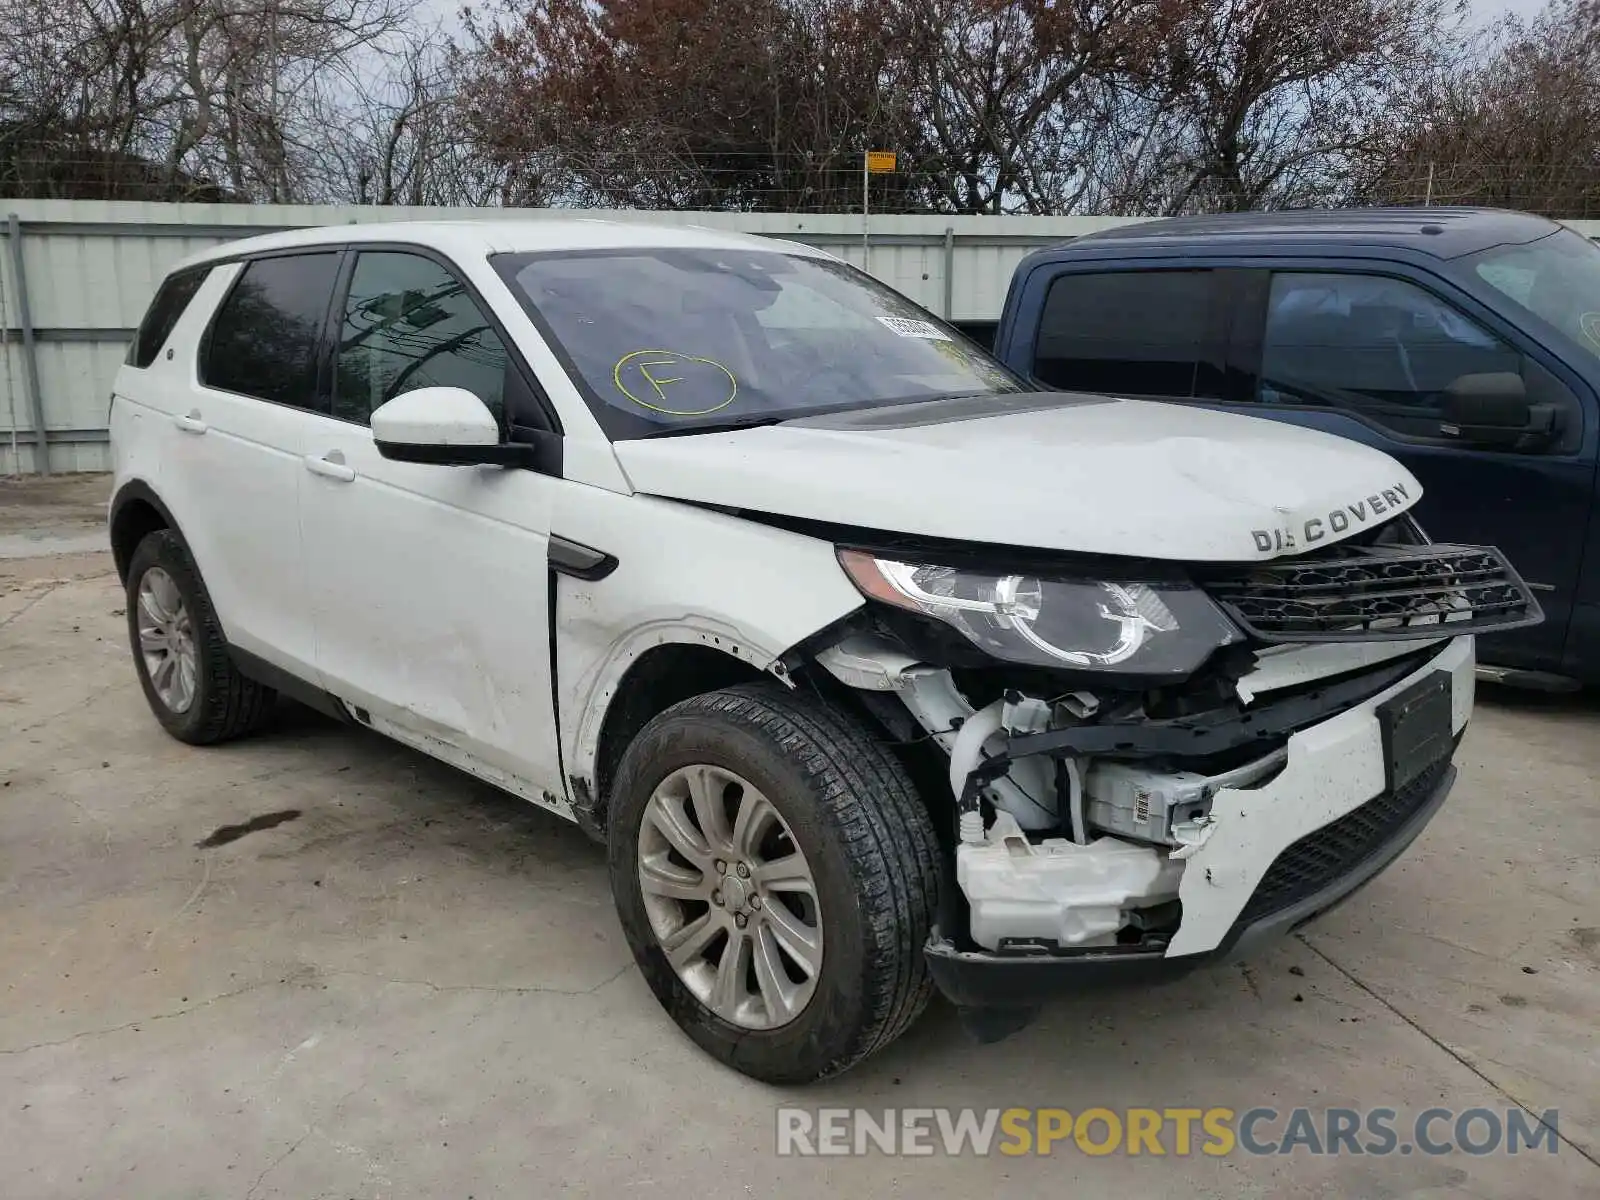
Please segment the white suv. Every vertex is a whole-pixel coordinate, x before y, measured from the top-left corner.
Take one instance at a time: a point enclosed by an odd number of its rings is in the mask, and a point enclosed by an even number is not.
[[[901,1034],[938,986],[984,1037],[1015,1027],[1052,991],[1184,972],[1319,914],[1393,860],[1444,801],[1473,694],[1472,632],[1538,620],[1530,593],[1495,550],[1429,544],[1407,514],[1421,490],[1406,470],[1375,450],[1282,424],[1160,404],[1037,391],[907,300],[830,256],[799,245],[692,230],[556,219],[344,227],[256,237],[193,257],[163,282],[117,380],[111,420],[117,480],[109,518],[138,674],[155,715],[180,740],[210,744],[251,731],[280,693],[398,739],[572,820],[606,843],[618,913],[641,970],[671,1016],[710,1054],[762,1080],[803,1082],[843,1070]]]

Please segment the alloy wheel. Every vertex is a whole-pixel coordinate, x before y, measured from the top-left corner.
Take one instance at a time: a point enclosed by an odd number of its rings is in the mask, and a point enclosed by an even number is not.
[[[639,831],[637,863],[646,914],[663,952],[684,985],[717,1016],[744,1029],[772,1029],[796,1019],[813,995],[822,963],[823,935],[814,876],[787,823],[768,799],[745,778],[719,767],[699,763],[673,771],[656,787],[645,808]]]
[[[137,596],[137,621],[139,650],[151,685],[163,704],[174,714],[182,714],[190,708],[195,698],[197,657],[191,618],[178,587],[168,572],[159,567],[150,567],[141,579]]]

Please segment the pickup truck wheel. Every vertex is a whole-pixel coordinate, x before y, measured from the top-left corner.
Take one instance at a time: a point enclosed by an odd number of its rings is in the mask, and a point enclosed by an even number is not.
[[[128,569],[126,614],[136,669],[148,703],[161,724],[174,738],[193,744],[210,744],[234,738],[257,727],[270,709],[276,693],[239,672],[228,653],[226,642],[199,574],[181,540],[169,530],[150,533],[136,548]]]
[[[931,989],[922,954],[942,886],[942,862],[931,820],[899,763],[857,722],[813,699],[758,683],[709,693],[673,706],[646,725],[624,754],[613,789],[608,834],[611,882],[624,932],[644,977],[670,1015],[700,1047],[741,1072],[772,1083],[804,1083],[839,1073],[898,1037],[925,1007]]]

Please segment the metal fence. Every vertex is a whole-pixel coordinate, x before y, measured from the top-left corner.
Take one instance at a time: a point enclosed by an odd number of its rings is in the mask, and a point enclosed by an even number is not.
[[[319,159],[287,172],[271,157],[190,155],[188,168],[117,149],[94,152],[51,142],[0,144],[0,193],[17,198],[217,204],[358,204],[388,201],[439,204],[533,204],[575,208],[807,214],[891,214],[1021,213],[1120,208],[1150,213],[1220,211],[1266,203],[1474,205],[1515,209],[1563,219],[1600,218],[1600,165],[1565,155],[1533,161],[1404,158],[1386,165],[1328,155],[1262,187],[1210,177],[1191,188],[1191,172],[1179,165],[1130,183],[1111,161],[1085,175],[1075,157],[1055,164],[1043,158],[997,191],[992,171],[970,175],[946,163],[900,153],[892,170],[866,172],[861,151],[836,147],[831,151],[642,149],[621,138],[616,145],[548,148],[547,153],[519,157],[511,177],[491,169],[384,182],[353,161]]]
[[[0,235],[5,242],[0,267],[0,474],[109,470],[107,419],[110,390],[127,345],[158,283],[178,260],[211,246],[266,231],[320,225],[466,217],[487,220],[572,218],[572,210],[537,210],[179,204],[131,202],[0,200]],[[997,319],[1015,266],[1030,250],[1127,222],[1129,218],[883,215],[864,221],[859,214],[660,212],[606,211],[599,216],[714,228],[788,238],[830,251],[853,262],[940,315],[961,323]],[[1589,236],[1600,235],[1600,222],[1574,222]]]

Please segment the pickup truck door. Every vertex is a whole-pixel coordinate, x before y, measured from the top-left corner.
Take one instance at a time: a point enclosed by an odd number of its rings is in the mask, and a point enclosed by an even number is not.
[[[1335,260],[1274,263],[1273,269],[1238,271],[1229,352],[1230,406],[1351,438],[1382,449],[1405,464],[1425,488],[1415,515],[1435,540],[1498,546],[1535,590],[1547,617],[1542,625],[1481,638],[1480,660],[1510,667],[1559,673],[1587,538],[1595,477],[1594,436],[1596,401],[1583,379],[1517,329],[1443,279],[1402,264]],[[1559,432],[1544,444],[1513,450],[1465,444],[1440,435],[1440,399],[1445,388],[1461,375],[1509,372],[1522,376],[1531,399],[1555,406]]]

